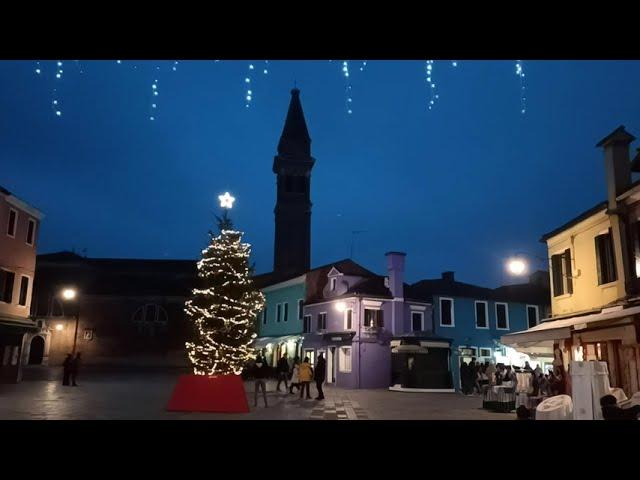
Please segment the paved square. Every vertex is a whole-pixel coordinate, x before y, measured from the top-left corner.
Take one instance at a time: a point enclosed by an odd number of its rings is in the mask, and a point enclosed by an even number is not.
[[[297,393],[275,392],[276,381],[267,382],[267,409],[259,396],[258,407],[254,407],[253,382],[247,382],[245,386],[251,411],[247,414],[179,413],[166,411],[167,404],[179,375],[186,372],[170,371],[155,371],[130,373],[82,371],[76,388],[62,386],[60,368],[26,368],[23,383],[0,386],[0,420],[21,419],[126,419],[295,420],[505,420],[515,419],[515,415],[489,412],[481,409],[481,397],[466,397],[459,394],[412,393],[392,392],[385,390],[348,390],[325,386],[325,401],[302,400]]]

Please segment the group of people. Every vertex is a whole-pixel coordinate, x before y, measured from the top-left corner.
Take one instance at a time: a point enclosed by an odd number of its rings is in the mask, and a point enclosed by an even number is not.
[[[78,386],[76,382],[80,364],[81,360],[81,353],[79,352],[74,355],[68,353],[63,363],[63,379],[62,386]]]
[[[299,356],[296,355],[291,366],[287,357],[286,351],[279,360],[276,369],[278,381],[276,389],[280,393],[282,381],[285,385],[285,389],[288,389],[290,394],[294,394],[293,389],[295,388],[299,391],[301,400],[303,398],[306,390],[306,399],[311,399],[310,390],[310,384],[312,380],[315,381],[316,387],[318,394],[315,400],[324,400],[324,395],[322,385],[324,383],[326,374],[326,362],[322,353],[319,353],[315,367],[311,366],[309,357],[305,356],[301,363]],[[267,407],[266,386],[266,380],[269,376],[270,369],[265,358],[258,354],[253,369],[253,375],[255,382],[255,394],[254,403],[257,408],[259,391],[262,390],[265,407]]]
[[[515,384],[517,380],[515,372],[511,367],[500,364],[496,367],[494,364],[487,361],[483,364],[477,363],[474,357],[470,362],[462,361],[460,369],[460,376],[462,393],[466,395],[481,394],[485,385],[501,385],[505,382],[511,382]]]
[[[461,364],[460,373],[462,393],[466,395],[482,394],[484,385],[502,385],[509,381],[515,389],[518,382],[516,369],[512,366],[501,364],[495,365],[486,360],[484,364],[477,363],[475,357],[467,364],[464,360]],[[532,374],[531,384],[534,396],[549,396],[565,394],[565,380],[562,368],[556,366],[545,374],[538,365],[534,370],[530,365],[528,361],[521,370]]]

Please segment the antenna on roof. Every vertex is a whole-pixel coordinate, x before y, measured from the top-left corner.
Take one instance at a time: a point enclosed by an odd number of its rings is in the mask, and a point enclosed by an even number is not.
[[[356,235],[361,233],[365,233],[368,231],[362,230],[355,230],[351,232],[352,234],[350,249],[350,254],[348,258],[353,259],[354,252],[355,238]]]

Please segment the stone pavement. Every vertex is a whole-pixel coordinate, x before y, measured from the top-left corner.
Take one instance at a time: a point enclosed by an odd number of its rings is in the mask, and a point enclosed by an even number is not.
[[[515,418],[515,414],[500,414],[481,410],[481,397],[466,397],[459,394],[409,393],[381,390],[348,390],[325,386],[325,401],[301,400],[298,395],[275,391],[276,381],[267,383],[267,409],[260,397],[258,407],[254,407],[253,381],[245,384],[251,412],[247,414],[217,414],[169,412],[165,409],[179,375],[185,372],[173,371],[151,371],[132,373],[82,371],[78,381],[79,387],[62,387],[60,369],[39,367],[25,372],[25,379],[21,384],[0,385],[0,419],[152,419],[243,420],[297,420],[318,419],[341,420],[424,420],[436,419],[457,420],[506,420]]]

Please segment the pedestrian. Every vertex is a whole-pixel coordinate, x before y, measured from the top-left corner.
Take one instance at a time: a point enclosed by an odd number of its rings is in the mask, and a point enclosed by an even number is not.
[[[81,354],[82,353],[78,352],[71,362],[70,367],[70,374],[72,386],[78,386],[76,382],[78,373],[79,371],[81,360]]]
[[[486,361],[485,366],[486,364],[485,372],[486,378],[487,376],[488,384],[490,386],[495,384],[495,378],[496,368],[494,364],[492,362]]]
[[[300,391],[299,369],[300,365],[300,360],[297,354],[294,358],[294,362],[292,370],[291,380],[289,390],[290,394],[293,394],[293,388],[296,387]]]
[[[309,362],[309,358],[305,356],[302,363],[299,367],[299,382],[301,385],[300,394],[300,398],[302,398],[306,388],[306,398],[311,399],[310,393],[310,389],[309,385],[313,377],[313,370]]]
[[[324,396],[322,388],[322,385],[325,379],[326,373],[326,362],[324,358],[323,353],[319,353],[314,373],[314,380],[315,380],[318,393],[316,400],[323,400]]]
[[[67,355],[63,363],[63,380],[62,385],[65,386],[69,386],[70,382],[71,365],[73,360],[72,354],[67,354]]]
[[[528,361],[525,361],[525,364],[523,369],[525,372],[529,372],[533,371],[533,370]]]
[[[520,405],[516,410],[517,420],[530,420],[531,418],[531,413],[528,408],[524,405]]]
[[[287,358],[287,353],[285,352],[282,356],[278,362],[277,367],[277,376],[278,380],[277,385],[277,391],[280,392],[280,385],[284,380],[285,385],[285,389],[289,388],[288,384],[289,366]]]
[[[462,361],[460,368],[460,378],[462,393],[465,395],[469,394],[468,393],[468,383],[469,371],[469,367],[465,361]]]
[[[268,370],[265,361],[260,354],[256,359],[255,365],[253,370],[254,384],[254,406],[257,407],[259,390],[262,389],[265,407],[268,407],[266,393],[266,386],[265,379],[268,374]]]

